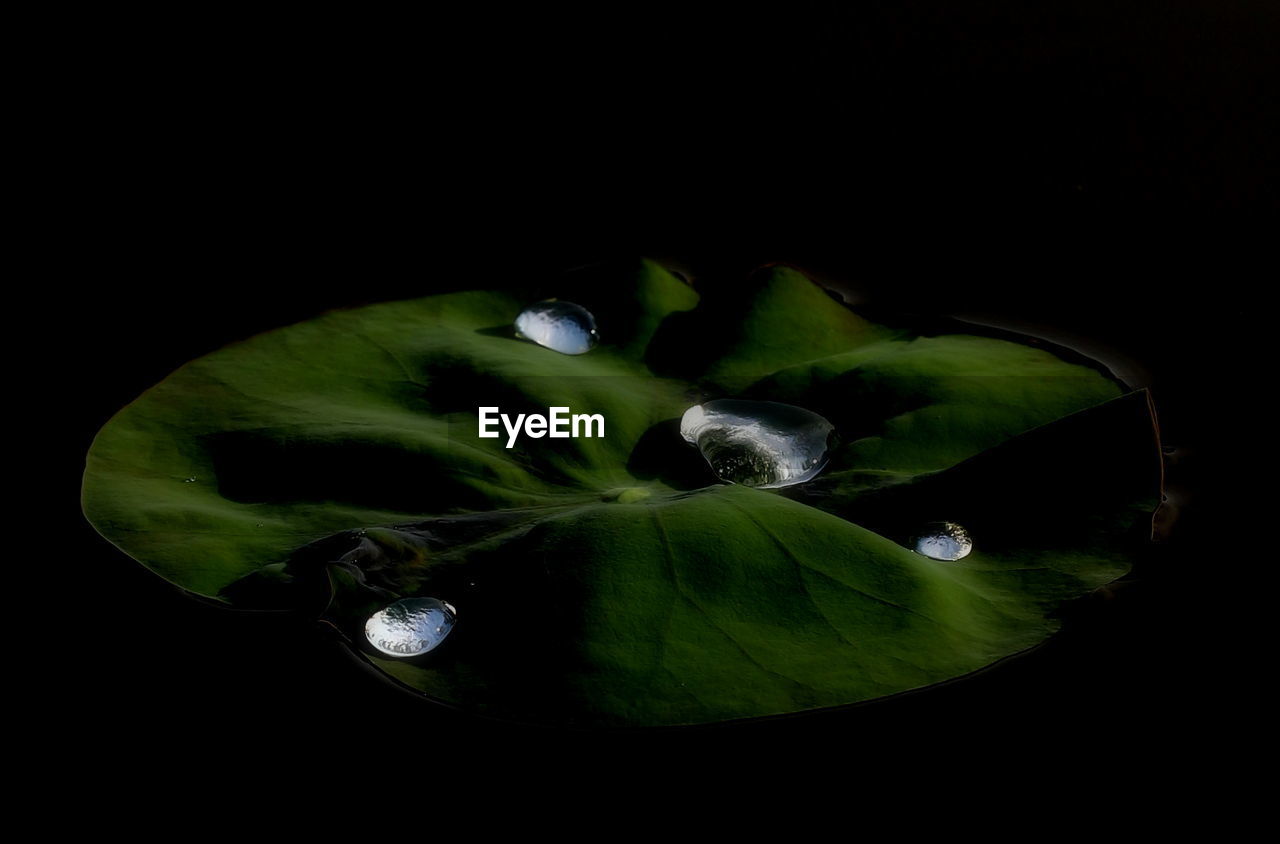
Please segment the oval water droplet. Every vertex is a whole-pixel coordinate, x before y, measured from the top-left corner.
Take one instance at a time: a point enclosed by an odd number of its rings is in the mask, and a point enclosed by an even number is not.
[[[931,559],[942,561],[956,561],[965,557],[972,551],[973,543],[968,531],[958,524],[951,522],[934,522],[925,526],[915,538],[914,547],[916,552]]]
[[[526,308],[517,316],[514,325],[519,335],[547,348],[569,355],[579,355],[591,350],[598,342],[599,336],[593,315],[583,307],[567,301],[550,300],[537,303]]]
[[[687,409],[681,421],[681,434],[685,440],[697,446],[718,478],[732,483],[761,488],[777,488],[802,483],[815,477],[826,464],[834,436],[834,428],[827,420],[817,414],[799,407],[773,402],[723,399],[711,401]]]
[[[450,633],[456,620],[456,610],[449,604],[433,597],[401,599],[372,615],[365,624],[365,636],[375,649],[386,655],[405,658],[422,655],[436,648]]]
[[[193,476],[187,478],[182,482],[186,483],[195,483],[197,480],[197,478]]]

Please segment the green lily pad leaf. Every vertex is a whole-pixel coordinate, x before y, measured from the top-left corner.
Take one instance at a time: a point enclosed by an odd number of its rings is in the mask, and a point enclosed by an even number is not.
[[[738,384],[785,368],[845,353],[897,336],[903,332],[873,324],[849,310],[796,270],[782,266],[764,268],[752,275],[743,289],[714,296],[695,309],[666,320],[647,353],[647,360],[654,371],[721,383]]]
[[[433,698],[505,718],[585,725],[684,724],[752,717],[863,701],[955,678],[1034,645],[1056,630],[1059,605],[1125,573],[1145,539],[1160,478],[1146,394],[1129,394],[1099,371],[1017,342],[965,335],[925,336],[879,325],[853,313],[792,269],[770,268],[755,275],[740,298],[699,301],[694,289],[650,261],[560,283],[458,293],[337,312],[240,342],[186,365],[120,412],[102,429],[89,454],[83,489],[84,512],[105,538],[182,588],[238,606],[312,611],[346,633],[354,647],[393,678]],[[773,492],[717,484],[696,450],[678,437],[678,419],[691,404],[722,395],[782,401],[818,411],[832,421],[840,439],[825,471],[808,484]],[[437,596],[458,608],[458,623],[444,644],[420,659],[393,660],[363,647],[363,620],[395,599],[417,595]],[[510,323],[524,306],[556,294],[595,312],[602,343],[588,354],[569,357],[515,338]],[[509,416],[561,407],[605,417],[605,437],[552,439],[478,437],[479,407],[498,407]],[[974,553],[954,564],[930,560],[909,550],[910,531],[943,518],[964,524],[974,536]]]

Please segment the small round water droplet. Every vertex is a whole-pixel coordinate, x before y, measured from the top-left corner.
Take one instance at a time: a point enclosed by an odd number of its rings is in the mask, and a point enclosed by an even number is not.
[[[802,483],[815,477],[825,465],[835,429],[826,419],[805,409],[781,403],[725,399],[707,402],[688,409],[681,420],[681,434],[685,440],[696,445],[715,473],[722,480],[751,487],[776,488]]]
[[[965,557],[972,551],[973,543],[969,533],[961,526],[952,522],[935,522],[927,525],[915,538],[915,552],[932,559],[943,561],[956,561]]]
[[[569,355],[579,355],[591,350],[600,340],[593,315],[583,307],[567,301],[549,300],[526,307],[517,317],[514,324],[518,334],[544,347]]]
[[[422,655],[436,648],[450,633],[456,620],[456,610],[448,603],[430,597],[402,599],[375,613],[365,623],[365,636],[375,649],[386,655],[405,658]]]

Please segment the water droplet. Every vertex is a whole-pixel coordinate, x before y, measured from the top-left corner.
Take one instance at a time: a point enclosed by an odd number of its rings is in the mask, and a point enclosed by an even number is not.
[[[583,307],[567,301],[548,300],[527,307],[517,317],[514,324],[518,334],[540,345],[565,354],[576,355],[585,353],[594,347],[600,339],[593,315]]]
[[[383,654],[396,657],[412,657],[422,655],[436,648],[450,633],[456,620],[456,610],[448,603],[430,597],[402,599],[375,613],[366,622],[365,635],[372,646]]]
[[[961,526],[952,522],[935,522],[927,525],[915,538],[915,552],[932,559],[943,561],[956,561],[965,557],[972,551],[973,543],[969,533]]]
[[[826,419],[808,410],[781,403],[724,399],[711,401],[688,409],[681,420],[681,434],[687,441],[696,445],[715,473],[722,480],[751,487],[776,488],[802,483],[815,477],[826,464],[835,429]]]
[[[198,479],[194,476],[186,478],[183,482],[186,483],[195,483]]]

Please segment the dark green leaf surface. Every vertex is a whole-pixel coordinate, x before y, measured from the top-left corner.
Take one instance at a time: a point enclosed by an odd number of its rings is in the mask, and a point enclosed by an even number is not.
[[[757,716],[867,700],[960,676],[1040,642],[1056,628],[1056,607],[1124,573],[1149,519],[1158,482],[1151,417],[1143,393],[1128,396],[1099,372],[1018,343],[967,335],[920,336],[866,322],[791,269],[771,268],[756,275],[745,297],[699,303],[693,289],[645,261],[604,289],[581,286],[564,295],[596,312],[603,344],[585,356],[565,356],[513,338],[509,325],[534,291],[458,293],[337,312],[250,339],[188,364],[124,409],[98,434],[83,482],[85,512],[104,537],[185,589],[249,607],[314,606],[358,644],[364,615],[401,595],[432,594],[459,607],[459,626],[440,649],[417,661],[370,658],[393,677],[438,699],[504,717],[577,724],[680,724]],[[673,422],[696,401],[727,394],[764,398],[809,407],[834,421],[842,441],[826,471],[812,483],[779,492],[713,484],[696,450],[680,441]],[[606,417],[604,439],[521,439],[514,450],[475,434],[480,404],[514,415],[561,406]],[[903,547],[908,530],[935,519],[959,520],[974,533],[976,552],[957,564],[931,561]]]

